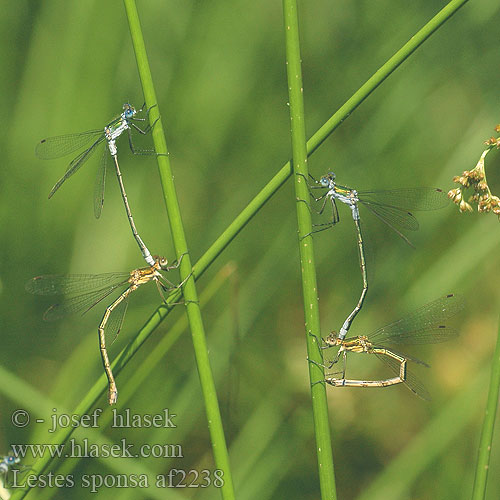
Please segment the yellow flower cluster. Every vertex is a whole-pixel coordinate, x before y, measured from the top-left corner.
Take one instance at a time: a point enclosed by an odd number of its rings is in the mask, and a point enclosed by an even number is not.
[[[486,179],[485,168],[485,157],[491,149],[496,148],[500,149],[500,138],[492,138],[485,142],[488,147],[482,154],[475,168],[470,171],[464,171],[461,176],[455,176],[452,181],[461,185],[458,188],[452,189],[448,192],[448,196],[454,203],[458,205],[461,212],[467,211],[472,212],[473,208],[471,204],[477,204],[477,208],[480,213],[492,212],[498,216],[500,221],[500,198],[496,196],[492,195]],[[470,187],[474,192],[466,201],[464,191]],[[500,125],[496,126],[495,131],[500,132]]]

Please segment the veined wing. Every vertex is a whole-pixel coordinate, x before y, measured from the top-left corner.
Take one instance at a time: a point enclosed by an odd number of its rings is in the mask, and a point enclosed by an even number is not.
[[[368,339],[375,344],[391,343],[394,344],[418,344],[439,343],[452,339],[458,335],[456,330],[447,326],[444,322],[451,317],[459,312],[464,307],[464,302],[462,297],[454,294],[450,294],[433,301],[423,306],[404,318],[382,327],[370,334],[367,334]]]
[[[89,292],[66,299],[59,304],[52,305],[44,314],[43,319],[47,321],[55,320],[73,314],[81,312],[85,313],[112,293],[119,287],[124,285],[125,281],[99,290],[89,291]]]
[[[38,143],[35,149],[35,154],[41,159],[53,159],[65,156],[82,148],[92,142],[97,140],[101,135],[104,139],[104,129],[102,128],[79,133],[57,136],[44,139]]]
[[[406,370],[406,376],[403,382],[413,393],[425,400],[430,401],[431,399],[430,394],[420,380],[409,370],[407,365]],[[381,354],[376,354],[377,357],[388,366],[388,367],[396,376],[400,376],[400,363],[395,359],[389,356]]]
[[[402,358],[404,358],[413,362],[420,365],[430,368],[429,364],[417,358],[409,356],[409,355],[396,351],[392,348],[378,344],[377,345],[376,347],[381,347]],[[378,354],[388,357],[382,353],[374,353]]]
[[[406,210],[395,207],[360,200],[361,203],[380,219],[404,238],[404,236],[399,232],[402,230],[407,230],[416,231],[419,227],[419,223],[412,213]]]
[[[109,345],[113,344],[121,330],[128,305],[128,296],[126,296],[113,310],[110,315],[104,330],[105,334],[106,344]]]
[[[408,230],[416,231],[419,227],[419,223],[411,212],[417,210],[430,210],[442,208],[448,203],[448,199],[446,195],[442,190],[435,188],[410,188],[406,189],[373,191],[364,191],[358,192],[358,197],[360,202],[398,234],[411,246],[413,246],[401,231]]]
[[[36,277],[32,279],[26,284],[25,289],[32,294],[41,295],[80,295],[95,291],[99,292],[110,287],[117,286],[126,283],[131,273],[123,272],[119,273],[89,274],[53,275],[45,275]]]
[[[415,188],[407,188],[390,190],[362,191],[357,192],[359,200],[363,203],[375,205],[383,205],[389,207],[396,208],[402,211],[416,211],[433,210],[443,208],[449,203],[446,193],[438,188],[419,187]]]
[[[108,148],[104,148],[101,159],[101,163],[98,172],[95,185],[94,194],[94,214],[96,218],[100,218],[104,202],[104,196],[106,175],[107,165],[107,160],[109,153]]]
[[[96,150],[98,145],[102,143],[105,139],[104,135],[94,141],[94,143],[88,148],[82,152],[71,161],[65,173],[61,179],[59,179],[50,192],[48,198],[49,196],[49,200],[53,195],[65,181],[71,176],[87,161]]]

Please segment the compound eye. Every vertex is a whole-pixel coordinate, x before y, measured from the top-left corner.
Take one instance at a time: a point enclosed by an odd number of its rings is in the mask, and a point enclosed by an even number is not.
[[[10,464],[14,464],[15,462],[15,457],[7,457],[7,462],[10,466]]]
[[[337,335],[335,331],[333,331],[324,339],[326,344],[331,345],[335,345],[336,343]]]
[[[328,187],[329,183],[329,181],[327,177],[325,176],[320,179],[320,184],[324,187]]]
[[[162,257],[161,256],[158,260],[159,264],[161,268],[166,268],[168,265],[168,260],[166,258]]]
[[[125,103],[123,106],[123,109],[126,116],[129,117],[133,116],[135,113],[135,108],[131,105],[129,103]]]
[[[330,171],[328,174],[328,176],[331,180],[335,180],[336,177],[335,173]]]

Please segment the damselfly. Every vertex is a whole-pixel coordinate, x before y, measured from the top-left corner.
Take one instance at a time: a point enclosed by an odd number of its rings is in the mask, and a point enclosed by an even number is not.
[[[463,308],[463,301],[461,297],[453,294],[449,294],[425,305],[407,316],[366,335],[345,339],[341,339],[333,332],[323,340],[325,345],[321,348],[339,347],[336,357],[325,367],[330,370],[336,362],[342,357],[343,365],[342,371],[326,376],[325,382],[336,387],[350,386],[355,387],[381,387],[403,383],[414,393],[424,399],[430,399],[428,392],[419,380],[407,369],[408,360],[429,367],[426,363],[410,356],[396,352],[392,348],[388,348],[386,344],[406,344],[410,345],[439,343],[455,338],[458,334],[456,330],[447,326],[444,322]],[[380,380],[354,380],[345,378],[346,366],[346,356],[347,352],[374,354],[387,365],[396,377]],[[340,378],[333,376],[341,374]]]
[[[1,457],[0,464],[0,475],[3,474],[7,474],[8,472],[12,467],[20,462],[20,458],[16,456],[12,451],[10,454],[5,456]]]
[[[108,273],[95,275],[87,274],[61,275],[47,275],[36,277],[29,281],[25,287],[28,292],[39,295],[66,295],[66,300],[49,308],[43,316],[45,320],[55,320],[73,313],[85,313],[118,289],[127,287],[106,309],[98,328],[100,351],[109,386],[108,399],[110,404],[116,403],[117,397],[117,388],[110,364],[106,346],[106,340],[114,342],[121,329],[128,304],[129,295],[140,286],[151,281],[155,282],[161,297],[165,300],[163,293],[178,287],[169,281],[161,272],[178,268],[182,257],[174,264],[169,266],[167,260],[156,256],[153,266],[136,269],[127,273]]]
[[[446,193],[436,188],[413,188],[375,191],[359,191],[337,184],[334,172],[330,172],[317,181],[315,186],[309,186],[313,189],[328,189],[323,195],[317,198],[312,195],[315,201],[324,200],[318,213],[322,214],[329,200],[332,207],[332,221],[317,225],[323,227],[315,232],[330,228],[340,220],[336,202],[338,200],[350,207],[357,233],[357,241],[363,285],[362,293],[356,306],[347,318],[339,331],[338,338],[344,339],[352,322],[362,306],[368,289],[368,282],[363,238],[361,228],[359,209],[359,204],[363,205],[398,234],[403,240],[413,247],[409,239],[401,231],[408,230],[416,231],[420,226],[411,211],[424,210],[432,210],[442,208],[449,203]]]
[[[8,474],[12,467],[20,463],[20,458],[18,457],[11,451],[10,454],[2,457],[0,455],[0,498],[3,500],[7,500],[12,497],[9,492],[5,487],[10,486],[8,478]]]
[[[133,145],[131,129],[146,135],[152,128],[148,124],[143,131],[134,121],[145,122],[147,118],[140,118],[135,115],[143,110],[144,106],[137,111],[131,104],[125,103],[121,114],[110,122],[102,129],[91,130],[86,132],[52,137],[42,140],[37,146],[35,151],[37,156],[42,159],[53,159],[68,155],[85,147],[70,163],[64,175],[54,186],[48,195],[50,199],[60,186],[80,168],[93,154],[102,145],[107,143],[107,148],[102,152],[101,164],[96,181],[94,197],[94,212],[96,219],[100,217],[104,201],[104,195],[106,171],[108,152],[113,158],[121,192],[130,226],[144,258],[150,266],[154,266],[154,259],[138,233],[132,216],[117,158],[117,150],[116,141],[126,130],[129,138],[129,147],[134,154],[155,154],[154,150],[136,150]]]

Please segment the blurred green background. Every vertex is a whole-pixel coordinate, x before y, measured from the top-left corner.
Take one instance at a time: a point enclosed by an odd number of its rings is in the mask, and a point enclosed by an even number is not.
[[[90,160],[49,202],[47,195],[72,158],[41,162],[34,155],[34,146],[44,137],[103,127],[127,100],[139,107],[143,99],[123,6],[119,1],[20,0],[14,4],[3,2],[0,16],[2,113],[0,207],[2,233],[1,256],[0,455],[11,443],[48,442],[46,424],[33,424],[35,417],[49,420],[53,409],[71,411],[102,373],[96,330],[103,308],[56,323],[45,323],[41,316],[52,300],[28,295],[23,286],[33,276],[50,273],[94,273],[129,270],[143,265],[125,216],[113,171],[109,170],[103,216],[94,220],[92,197],[98,159]],[[338,492],[342,499],[469,498],[498,319],[500,225],[495,215],[461,215],[451,206],[438,212],[420,214],[421,229],[412,236],[415,252],[369,214],[364,220],[376,266],[365,306],[352,329],[352,334],[366,333],[446,293],[455,292],[467,297],[466,310],[455,322],[461,333],[457,343],[407,349],[409,353],[428,361],[433,368],[415,370],[434,397],[431,403],[422,402],[402,386],[378,390],[328,389]],[[281,1],[219,2],[138,0],[138,4],[190,248],[194,262],[289,158],[290,146]],[[305,347],[293,186],[288,181],[199,281],[201,293],[229,261],[231,272],[211,300],[202,301],[238,498],[319,498]],[[339,182],[359,189],[421,186],[452,187],[451,177],[473,167],[500,118],[498,46],[499,4],[491,0],[470,1],[393,74],[310,158],[309,169],[316,178],[333,169]],[[148,473],[153,486],[155,474],[166,474],[170,468],[202,470],[214,468],[189,334],[187,330],[155,367],[147,360],[183,315],[182,307],[172,313],[118,377],[119,410],[153,414],[167,408],[176,415],[177,429],[113,429],[103,425],[96,431],[113,442],[182,444],[184,459],[71,459],[53,464],[53,470],[75,475],[75,488],[32,492],[33,498],[90,498],[89,488],[80,487],[82,474]],[[447,2],[339,1],[321,0],[300,5],[305,105],[308,135],[312,135],[351,94]],[[340,326],[358,298],[361,286],[354,232],[348,210],[340,206],[342,225],[315,236],[323,335]],[[121,140],[121,167],[137,227],[152,252],[174,258],[155,160],[132,157]],[[160,303],[153,285],[132,297],[123,332],[110,350],[113,358]],[[348,373],[353,377],[385,375],[377,360],[351,356]],[[102,489],[101,498],[164,498],[167,490]],[[494,443],[487,498],[494,499],[500,487],[500,436],[498,432]],[[492,152],[487,161],[488,181],[500,193],[500,160]],[[30,410],[33,422],[26,428],[13,427],[10,414],[18,407]],[[186,497],[218,498],[217,489],[183,489],[166,493]],[[153,370],[134,390],[133,381],[145,366]],[[104,396],[98,404],[110,415]],[[150,137],[137,142],[150,147]]]

